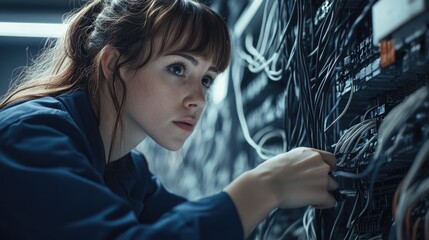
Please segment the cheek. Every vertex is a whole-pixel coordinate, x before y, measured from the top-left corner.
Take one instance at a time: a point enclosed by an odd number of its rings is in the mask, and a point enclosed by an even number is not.
[[[152,110],[147,108],[153,105],[153,98],[156,93],[154,93],[150,86],[148,86],[143,80],[139,82],[133,80],[132,84],[131,84],[127,86],[127,105],[129,110],[134,111],[132,110],[141,112],[150,110]]]
[[[133,75],[127,75],[127,78],[124,78],[127,88],[127,101],[129,100],[135,103],[142,103],[147,96],[153,91],[154,87],[150,80],[151,76],[147,74],[143,70],[139,70]]]
[[[135,80],[131,82],[129,86],[127,86],[128,91],[126,103],[126,111],[141,124],[144,122],[152,122],[157,119],[164,118],[163,113],[165,111],[169,111],[168,107],[169,107],[168,101],[170,94],[166,93],[162,87],[157,83],[155,81],[151,81],[151,79],[140,79],[137,81]]]

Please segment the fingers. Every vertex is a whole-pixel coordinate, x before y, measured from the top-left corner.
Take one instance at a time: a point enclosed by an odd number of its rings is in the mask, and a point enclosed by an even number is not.
[[[336,200],[337,202],[341,202],[345,199],[344,198],[339,188],[338,183],[335,182],[332,176],[331,171],[329,175],[328,190],[333,196]]]
[[[334,170],[336,166],[336,157],[331,153],[318,149],[303,147],[299,147],[281,155],[275,157],[271,160],[264,162],[266,166],[262,164],[260,166],[267,168],[273,175],[273,179],[276,179],[275,183],[279,182],[278,194],[281,201],[280,207],[291,208],[307,205],[311,205],[318,208],[329,208],[335,206],[337,201],[333,194],[338,187],[338,183],[329,175],[330,171]]]
[[[314,205],[314,207],[319,208],[329,208],[334,207],[336,203],[342,200],[342,197],[340,191],[339,193],[338,183],[330,176],[328,176],[327,190],[322,190],[322,193],[320,194],[320,198],[322,202],[316,205]]]
[[[335,206],[336,202],[342,201],[341,193],[340,193],[338,188],[339,186],[332,176],[330,172],[336,168],[336,159],[335,155],[329,152],[317,149],[311,148],[311,150],[319,154],[320,159],[325,163],[323,169],[323,175],[325,179],[320,179],[324,184],[320,185],[319,193],[317,194],[319,203],[316,203],[315,207],[320,208],[329,208]]]
[[[320,209],[327,208],[331,208],[335,206],[337,202],[342,201],[342,197],[338,187],[338,183],[330,176],[328,176],[328,178],[327,189],[321,189],[321,190],[318,195],[319,195],[318,199],[321,201],[317,204],[312,206]]]
[[[317,152],[321,155],[323,161],[329,165],[332,172],[336,167],[336,159],[335,155],[329,152],[317,149],[312,148],[312,150],[316,151]]]
[[[328,181],[327,185],[327,189],[323,191],[320,195],[320,200],[321,198],[322,202],[316,205],[312,205],[316,208],[322,209],[325,208],[331,208],[335,206],[337,202],[338,202],[342,201],[342,197],[338,187],[339,187],[338,183],[334,180],[332,176],[329,171],[329,173],[327,177]],[[334,164],[336,163],[336,159],[334,155],[328,152],[327,152],[320,150],[315,149],[315,151],[319,152],[321,154],[322,158],[331,168],[331,170],[335,168],[335,165],[332,168],[332,161]]]
[[[319,204],[313,205],[313,207],[320,209],[336,207],[335,206],[337,202],[337,201],[332,194],[329,193],[325,191],[320,194],[320,200],[321,200]]]
[[[328,185],[327,190],[329,191],[333,191],[337,189],[338,189],[338,183],[330,176],[328,176]]]

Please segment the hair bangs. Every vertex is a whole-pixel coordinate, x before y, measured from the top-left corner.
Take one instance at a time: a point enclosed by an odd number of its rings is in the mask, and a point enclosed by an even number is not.
[[[192,3],[187,1],[178,1],[165,16],[168,20],[159,30],[157,35],[161,36],[162,42],[158,53],[167,52],[190,52],[212,62],[219,72],[225,71],[229,63],[231,52],[231,45],[229,32],[226,22],[205,5]]]

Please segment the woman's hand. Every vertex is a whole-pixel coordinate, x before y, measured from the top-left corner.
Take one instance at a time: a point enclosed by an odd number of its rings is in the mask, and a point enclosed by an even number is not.
[[[334,155],[328,152],[323,151],[310,148],[300,147],[274,157],[266,161],[253,170],[260,176],[277,200],[279,204],[278,207],[285,208],[294,208],[311,205],[317,208],[326,208],[333,207],[336,201],[330,192],[336,189],[339,185],[329,176],[329,172],[335,169],[336,159]]]
[[[301,147],[292,150],[286,153],[280,154],[264,162],[254,169],[243,174],[223,190],[231,197],[237,208],[244,230],[245,236],[248,236],[255,226],[267,216],[269,212],[276,208],[294,208],[311,205],[317,208],[326,208],[333,207],[336,202],[335,198],[329,193],[337,188],[338,184],[329,176],[329,172],[335,168],[336,163],[336,159],[333,154],[323,151],[310,148]]]

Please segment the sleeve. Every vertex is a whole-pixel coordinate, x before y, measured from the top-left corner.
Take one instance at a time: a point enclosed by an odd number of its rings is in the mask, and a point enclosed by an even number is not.
[[[91,164],[88,156],[85,138],[67,116],[49,116],[40,115],[11,124],[0,131],[0,239],[142,239],[188,239],[243,239],[243,231],[235,206],[227,194],[223,192],[194,202],[185,202],[174,207],[151,224],[140,224],[136,215],[125,200],[112,192],[104,183],[102,177]]]

